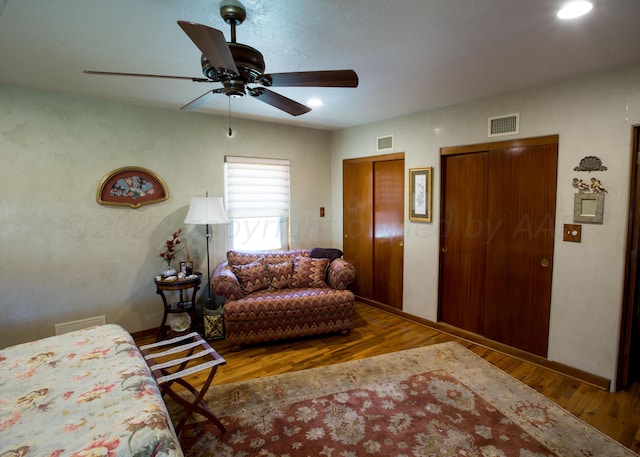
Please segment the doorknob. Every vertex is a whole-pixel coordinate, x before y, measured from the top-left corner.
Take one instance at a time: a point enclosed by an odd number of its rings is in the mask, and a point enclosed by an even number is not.
[[[549,266],[549,263],[548,259],[542,259],[540,263],[541,266],[545,268]]]
[[[444,246],[441,250],[442,253],[446,253],[447,252],[447,248],[445,247]]]
[[[404,246],[404,242],[402,241],[400,241],[399,244],[400,247],[403,247]]]

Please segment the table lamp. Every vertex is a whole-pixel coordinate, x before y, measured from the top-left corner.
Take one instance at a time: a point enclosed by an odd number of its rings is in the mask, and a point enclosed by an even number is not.
[[[207,275],[208,296],[209,304],[213,303],[212,302],[210,263],[210,255],[209,251],[210,237],[209,224],[225,224],[229,222],[224,209],[222,197],[209,197],[207,192],[205,197],[192,197],[188,212],[184,222],[185,224],[206,225]]]

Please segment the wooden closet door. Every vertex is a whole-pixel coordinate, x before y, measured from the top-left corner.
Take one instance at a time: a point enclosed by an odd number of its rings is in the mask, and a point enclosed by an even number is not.
[[[442,152],[442,211],[439,302],[439,319],[455,326],[542,356],[547,356],[555,224],[555,206],[557,183],[557,135],[509,142],[446,148]]]
[[[487,209],[487,199],[486,195],[488,152],[483,153],[463,154],[443,157],[441,179],[443,192],[442,198],[440,270],[439,285],[439,320],[475,333],[483,334],[483,318],[486,252],[485,240]]]
[[[486,289],[484,316],[484,336],[542,356],[547,356],[550,310],[555,222],[557,159],[557,144],[548,144],[491,151],[489,158],[489,172],[488,193]]]
[[[373,252],[372,248],[373,238],[373,163],[369,161],[343,161],[343,244],[344,258],[353,264],[356,270],[356,278],[350,287],[354,294],[362,297],[373,298]]]
[[[356,278],[350,287],[356,296],[402,309],[403,285],[404,193],[404,153],[394,153],[385,155],[343,160],[343,244],[344,258],[352,263],[356,269]]]
[[[373,163],[374,209],[373,234],[374,238],[373,251],[373,299],[377,301],[402,310],[403,288],[404,216],[404,159],[396,160],[381,161]]]

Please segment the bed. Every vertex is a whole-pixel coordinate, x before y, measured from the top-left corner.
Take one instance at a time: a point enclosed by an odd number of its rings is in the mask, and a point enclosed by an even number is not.
[[[118,325],[108,324],[5,348],[0,350],[0,456],[49,456],[53,457],[110,456],[184,456],[156,382],[129,333]]]

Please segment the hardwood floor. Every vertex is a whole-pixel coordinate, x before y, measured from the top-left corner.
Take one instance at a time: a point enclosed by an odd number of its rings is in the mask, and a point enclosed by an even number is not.
[[[454,340],[460,343],[488,361],[536,390],[584,421],[636,452],[640,454],[640,383],[636,383],[628,390],[612,393],[550,370],[469,341],[461,339],[368,305],[357,303],[355,309],[354,329],[347,337],[335,335],[259,345],[244,348],[239,351],[232,351],[224,339],[209,342],[226,360],[226,364],[218,369],[212,385],[218,385],[311,368]],[[154,341],[155,333],[144,336],[136,335],[136,342],[140,345]],[[189,379],[195,386],[203,381],[202,375],[192,375]]]

